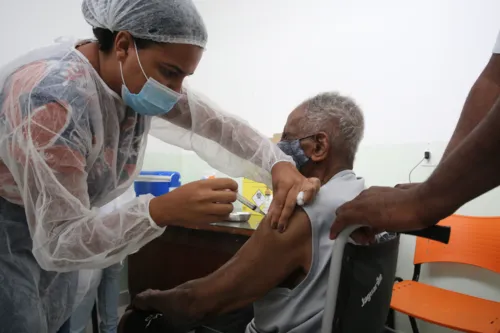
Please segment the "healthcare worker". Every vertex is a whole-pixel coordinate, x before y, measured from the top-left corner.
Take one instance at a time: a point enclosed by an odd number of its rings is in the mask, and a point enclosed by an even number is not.
[[[469,93],[457,126],[440,163],[428,180],[420,184],[399,186],[395,188],[381,187],[373,187],[363,192],[356,198],[338,209],[337,216],[331,230],[331,237],[335,238],[342,229],[349,225],[362,224],[372,227],[372,233],[381,230],[401,231],[421,229],[436,224],[442,219],[452,214],[465,203],[500,185],[500,35],[499,33],[491,58]]]
[[[190,183],[160,197],[139,196],[111,213],[103,214],[97,209],[120,195],[130,186],[141,168],[153,116],[160,122],[151,133],[166,141],[194,151],[211,164],[230,176],[244,176],[274,186],[275,200],[270,212],[274,227],[282,225],[293,211],[299,191],[306,191],[306,201],[311,199],[319,187],[319,182],[302,178],[292,161],[267,139],[242,121],[222,112],[182,85],[184,78],[195,72],[207,41],[207,34],[201,18],[190,0],[84,0],[82,6],[84,18],[94,29],[96,41],[64,42],[34,51],[8,65],[0,76],[0,333],[55,333],[70,316],[76,290],[78,270],[109,267],[163,233],[164,226],[214,222],[226,217],[232,209],[237,184],[233,180],[217,179]]]

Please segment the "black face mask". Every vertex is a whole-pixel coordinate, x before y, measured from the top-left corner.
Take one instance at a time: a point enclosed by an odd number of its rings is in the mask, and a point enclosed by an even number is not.
[[[297,169],[299,169],[305,165],[310,159],[305,153],[300,144],[301,140],[312,137],[313,136],[308,136],[302,138],[291,140],[284,140],[277,143],[278,147],[286,154],[292,157],[296,165]]]

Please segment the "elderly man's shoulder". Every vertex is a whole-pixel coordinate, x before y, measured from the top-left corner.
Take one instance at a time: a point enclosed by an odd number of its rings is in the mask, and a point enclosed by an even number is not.
[[[311,206],[326,206],[331,208],[342,205],[344,203],[350,201],[360,194],[365,188],[365,182],[363,178],[359,177],[351,170],[347,170],[339,173],[322,186],[317,196]]]

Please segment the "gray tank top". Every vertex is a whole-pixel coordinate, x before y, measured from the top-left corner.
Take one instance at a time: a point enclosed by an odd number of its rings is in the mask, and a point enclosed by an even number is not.
[[[335,212],[342,204],[355,198],[365,187],[364,180],[357,178],[353,171],[347,170],[337,174],[321,188],[313,204],[303,207],[310,220],[312,231],[312,258],[311,267],[305,279],[293,289],[281,288],[275,288],[260,300],[254,303],[254,319],[246,328],[247,333],[289,332],[298,333],[311,333],[320,332],[323,312],[325,304],[329,273],[329,265],[334,241],[329,239],[330,228],[336,216]]]

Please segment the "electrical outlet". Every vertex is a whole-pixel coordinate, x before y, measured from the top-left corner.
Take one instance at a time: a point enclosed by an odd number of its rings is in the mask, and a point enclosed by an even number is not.
[[[428,148],[424,150],[423,156],[424,158],[421,164],[422,167],[430,167],[434,168],[437,167],[438,161],[436,158],[432,153],[429,146],[428,147]]]
[[[431,157],[431,152],[428,150],[427,149],[424,153],[424,160],[430,161]]]
[[[422,162],[421,166],[426,167],[435,167],[436,165],[433,160],[434,158],[430,149],[429,144],[426,150],[425,148],[424,154],[423,155],[424,159]]]

